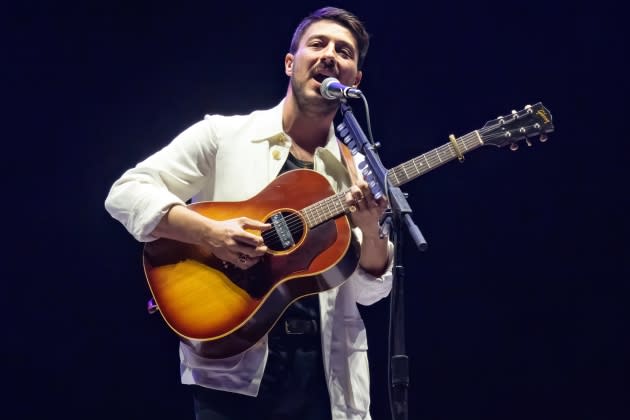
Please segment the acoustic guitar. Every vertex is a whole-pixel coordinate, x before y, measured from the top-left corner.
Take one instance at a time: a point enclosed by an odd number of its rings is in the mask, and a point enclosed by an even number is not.
[[[194,340],[200,347],[200,354],[212,358],[222,358],[238,354],[251,347],[267,333],[290,304],[301,297],[329,290],[342,284],[357,268],[359,245],[353,236],[347,215],[351,210],[345,199],[346,191],[336,192],[322,175],[314,171],[301,169],[283,173],[256,195],[242,202],[200,202],[187,205],[190,209],[212,219],[223,220],[244,216],[271,224],[272,228],[261,234],[269,252],[249,270],[242,270],[220,260],[202,247],[167,239],[160,239],[144,244],[143,265],[154,302],[169,327],[183,340]],[[399,186],[484,145],[515,147],[521,141],[537,135],[543,142],[554,129],[551,114],[540,102],[520,111],[489,121],[481,128],[458,138],[452,136],[448,143],[388,170],[387,177],[393,186]]]

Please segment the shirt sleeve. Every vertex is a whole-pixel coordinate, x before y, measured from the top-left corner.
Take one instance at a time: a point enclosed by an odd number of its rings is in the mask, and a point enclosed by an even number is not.
[[[204,183],[212,179],[217,146],[217,140],[212,127],[212,119],[206,119],[193,125],[181,133],[168,145],[127,171],[113,184],[105,201],[105,207],[111,216],[121,222],[137,241],[148,242],[158,238],[150,234],[173,205],[183,204],[201,189]]]
[[[393,277],[392,273],[394,260],[394,247],[392,242],[388,240],[388,261],[386,270],[381,276],[377,277],[369,273],[358,265],[354,272],[347,280],[347,286],[352,289],[352,293],[357,303],[367,306],[371,305],[388,296],[391,290]],[[354,234],[361,240],[361,232],[359,228],[354,228]]]

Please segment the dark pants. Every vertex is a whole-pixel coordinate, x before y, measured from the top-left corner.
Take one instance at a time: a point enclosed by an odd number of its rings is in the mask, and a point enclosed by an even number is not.
[[[330,402],[324,373],[319,335],[311,336],[285,336],[281,334],[276,336],[270,335],[270,353],[258,396],[252,397],[234,393],[219,391],[193,385],[193,392],[196,420],[239,420],[255,418],[259,420],[282,420],[286,419],[313,420],[331,420]]]

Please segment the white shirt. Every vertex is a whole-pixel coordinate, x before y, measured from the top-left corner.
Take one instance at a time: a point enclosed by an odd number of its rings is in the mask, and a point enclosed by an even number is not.
[[[289,152],[292,140],[282,130],[283,101],[274,108],[245,115],[231,116],[212,115],[186,129],[168,145],[123,174],[113,185],[104,205],[113,217],[120,221],[137,240],[146,242],[158,239],[150,234],[173,204],[184,204],[191,196],[196,201],[242,201],[255,195],[275,178],[284,164]],[[392,246],[390,242],[389,251],[389,268],[383,276],[376,278],[358,267],[350,277],[339,287],[320,293],[322,347],[325,373],[330,396],[333,419],[369,419],[369,375],[366,331],[356,304],[369,305],[387,296],[391,290]],[[253,396],[257,395],[268,355],[267,336],[239,355],[223,359],[209,359],[199,356],[191,345],[180,342],[180,367],[182,384],[193,384]],[[314,170],[325,176],[337,192],[350,186],[350,178],[342,163],[339,146],[331,125],[326,147],[317,149],[314,158]],[[361,232],[355,227],[354,232],[360,242]],[[357,155],[355,165],[362,158]]]

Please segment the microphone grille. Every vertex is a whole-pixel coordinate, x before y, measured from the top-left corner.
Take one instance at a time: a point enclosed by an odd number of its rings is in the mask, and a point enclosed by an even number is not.
[[[329,77],[325,79],[321,82],[320,89],[320,94],[325,98],[331,100],[333,100],[338,99],[336,98],[338,97],[331,93],[330,89],[330,85],[334,83],[339,83],[338,79],[337,79],[333,77]]]

